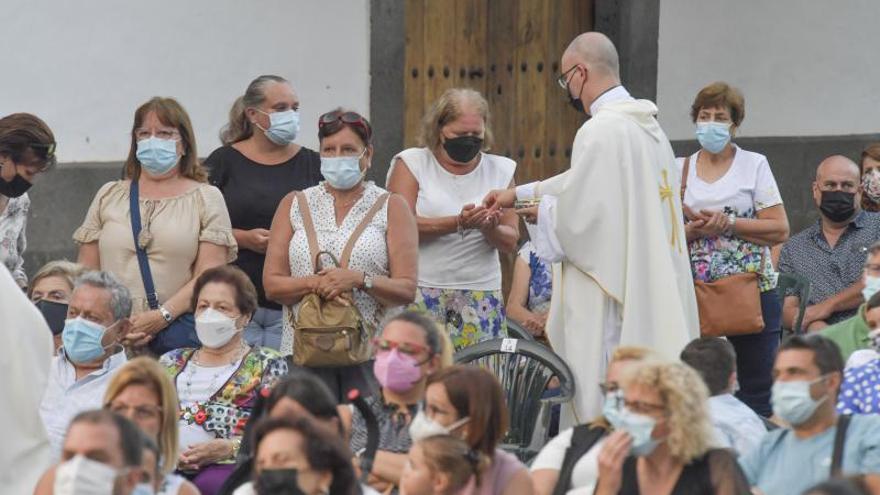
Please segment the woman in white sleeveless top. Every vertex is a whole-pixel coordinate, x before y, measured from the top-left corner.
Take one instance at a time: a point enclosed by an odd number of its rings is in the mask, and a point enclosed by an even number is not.
[[[354,301],[372,338],[386,312],[411,303],[415,297],[418,248],[416,224],[404,199],[392,194],[375,215],[355,242],[347,268],[334,268],[322,257],[327,268],[315,275],[299,203],[292,192],[281,201],[273,220],[264,271],[264,286],[268,298],[283,305],[285,314],[281,348],[282,355],[291,355],[293,348],[293,327],[301,300],[306,294],[316,293],[326,300],[331,300],[353,290]],[[371,164],[373,149],[370,141],[372,132],[369,122],[357,113],[338,110],[323,115],[319,120],[321,171],[325,180],[318,185],[304,190],[317,237],[318,251],[329,251],[338,259],[352,234],[374,205],[387,191],[363,179]],[[352,386],[372,393],[372,361],[359,365],[335,368],[312,368],[325,381],[340,401]]]
[[[484,152],[492,143],[487,100],[479,93],[470,89],[449,89],[435,102],[425,118],[422,133],[423,147],[404,150],[393,158],[387,181],[389,190],[404,195],[417,218],[419,241],[418,294],[412,309],[425,312],[447,331],[458,349],[489,339],[506,336],[499,251],[514,252],[519,235],[517,218],[513,211],[491,212],[482,206],[482,199],[492,189],[513,187],[516,164],[513,160]]]

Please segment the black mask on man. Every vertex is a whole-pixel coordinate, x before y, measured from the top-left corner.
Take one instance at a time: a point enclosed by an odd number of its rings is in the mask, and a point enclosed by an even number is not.
[[[296,469],[265,469],[257,477],[255,481],[255,490],[258,495],[304,495],[298,484],[298,474]]]
[[[569,91],[568,95],[569,99],[569,104],[577,111],[581,113],[586,113],[584,105],[580,98],[575,98]]]
[[[459,163],[468,163],[479,153],[483,146],[483,139],[475,136],[462,136],[454,138],[448,138],[444,141],[443,146],[450,158]]]
[[[20,197],[28,191],[32,185],[32,184],[19,175],[17,173],[11,181],[7,181],[1,178],[0,179],[0,194],[12,198]]]
[[[821,191],[821,197],[820,210],[824,216],[833,222],[843,222],[851,218],[856,213],[855,202],[855,193],[840,191]]]
[[[53,335],[57,335],[62,333],[67,316],[68,308],[67,304],[44,300],[40,300],[35,303],[35,305],[39,310],[48,324]]]

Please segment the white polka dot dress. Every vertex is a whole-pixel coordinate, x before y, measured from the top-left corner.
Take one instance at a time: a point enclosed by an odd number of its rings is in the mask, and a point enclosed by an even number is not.
[[[364,194],[351,208],[341,225],[336,225],[334,199],[323,183],[305,190],[317,236],[319,250],[330,252],[339,259],[346,244],[352,233],[378,199],[387,192],[371,182],[366,182]],[[388,276],[390,272],[386,238],[387,226],[387,202],[377,213],[354,245],[349,263],[350,269],[364,272],[372,276]],[[307,239],[298,203],[295,198],[291,205],[290,220],[294,232],[288,251],[291,276],[304,277],[314,273]],[[365,291],[354,289],[354,302],[363,317],[367,329],[373,334],[384,316],[386,309]],[[284,355],[291,355],[293,350],[293,325],[300,304],[284,307],[283,332],[280,351]],[[328,256],[321,259],[325,267],[333,266]]]

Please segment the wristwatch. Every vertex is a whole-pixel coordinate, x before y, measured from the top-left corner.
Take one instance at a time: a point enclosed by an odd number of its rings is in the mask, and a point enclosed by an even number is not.
[[[363,283],[364,287],[365,290],[369,290],[373,288],[373,280],[372,276],[366,273],[364,273],[364,279]]]
[[[165,321],[170,324],[174,319],[174,318],[171,312],[166,309],[165,307],[160,305],[158,309]]]
[[[737,219],[737,215],[733,213],[729,213],[731,214],[728,214],[728,224],[727,233],[732,236],[735,232],[735,226]]]

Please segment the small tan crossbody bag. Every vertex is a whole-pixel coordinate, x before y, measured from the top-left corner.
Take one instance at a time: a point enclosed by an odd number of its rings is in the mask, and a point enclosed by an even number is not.
[[[293,340],[293,360],[296,365],[310,367],[336,367],[356,365],[368,361],[372,356],[370,336],[364,326],[363,319],[355,304],[352,291],[341,296],[347,303],[337,300],[325,300],[319,294],[312,292],[302,298],[295,319],[292,323],[294,333]],[[337,260],[332,253],[319,250],[316,232],[305,193],[297,192],[296,197],[302,217],[314,273],[319,273],[322,267],[320,259],[323,254],[332,259],[336,267],[347,268],[355,244],[372,220],[388,199],[389,193],[381,195],[352,233],[343,250],[341,260]]]

